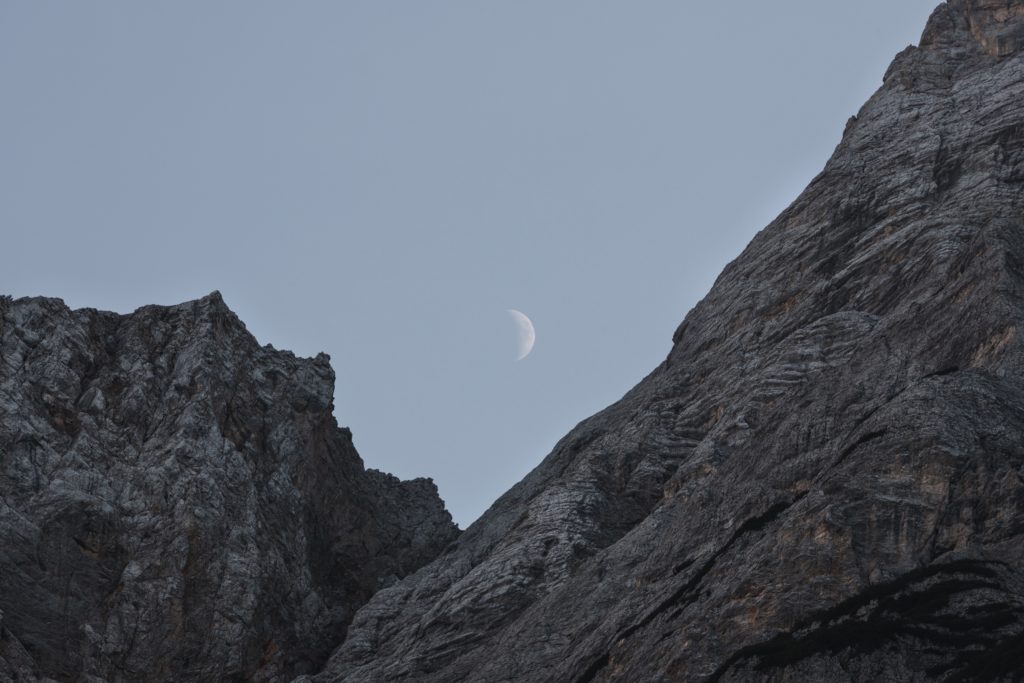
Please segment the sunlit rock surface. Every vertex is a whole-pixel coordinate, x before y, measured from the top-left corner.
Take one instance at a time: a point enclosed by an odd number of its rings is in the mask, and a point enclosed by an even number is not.
[[[1024,2],[958,0],[937,8],[920,43],[897,56],[881,88],[849,123],[831,161],[800,197],[755,239],[679,326],[667,359],[619,402],[585,421],[559,442],[539,467],[500,499],[438,559],[404,580],[379,592],[363,607],[318,681],[750,681],[1012,680],[1024,673],[1024,355],[1020,330],[1024,314]]]
[[[332,647],[342,640],[354,610],[378,590],[426,563],[458,535],[430,480],[403,481],[363,467],[347,429],[339,429],[332,414],[334,375],[325,354],[309,360],[259,345],[216,293],[203,299],[172,307],[149,306],[125,316],[85,309],[72,311],[57,299],[0,299],[0,680],[166,681],[285,680],[320,669]]]

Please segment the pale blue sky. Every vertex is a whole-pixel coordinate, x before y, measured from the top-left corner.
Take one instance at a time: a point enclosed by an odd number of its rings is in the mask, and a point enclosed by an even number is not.
[[[894,53],[917,40],[935,0],[780,0],[776,2],[429,0],[342,2],[62,2],[9,0],[0,5],[0,227],[3,239],[2,294],[59,296],[69,304],[127,312],[147,303],[174,304],[218,289],[259,340],[304,355],[328,351],[337,374],[336,415],[350,428],[366,464],[404,477],[431,476],[462,527],[540,461],[575,423],[614,401],[665,358],[673,330],[722,269],[821,170],[849,118],[875,89]],[[508,307],[526,312],[537,326],[537,347],[518,364]]]

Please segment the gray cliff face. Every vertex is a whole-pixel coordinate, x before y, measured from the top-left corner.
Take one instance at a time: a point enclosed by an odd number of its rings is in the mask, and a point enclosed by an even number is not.
[[[678,328],[667,360],[616,404],[581,423],[435,562],[379,593],[357,613],[345,640],[316,681],[746,681],[1001,680],[1024,674],[1024,352],[1020,328],[1024,314],[1024,0],[952,0],[936,9],[919,45],[898,55],[879,90],[849,124],[831,161],[794,204],[758,235]]]
[[[59,299],[0,300],[0,680],[162,681],[167,680],[284,680],[318,670],[343,636],[353,614],[374,592],[432,560],[458,533],[430,480],[403,481],[363,467],[347,429],[339,429],[332,415],[333,372],[325,355],[309,360],[259,345],[216,293],[203,299],[172,307],[149,306],[125,316],[89,310],[71,311]]]

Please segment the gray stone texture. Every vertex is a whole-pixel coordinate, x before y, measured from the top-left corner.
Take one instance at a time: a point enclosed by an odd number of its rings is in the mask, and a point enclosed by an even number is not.
[[[339,429],[332,414],[334,375],[325,354],[308,360],[257,343],[216,292],[200,300],[172,307],[149,306],[125,316],[91,310],[69,310],[60,300],[0,298],[0,681],[70,680],[95,681],[277,681],[316,671],[343,636],[355,610],[376,591],[433,559],[458,533],[430,480],[403,481],[363,467],[347,429]]]
[[[831,160],[800,197],[752,241],[678,327],[667,359],[619,402],[576,426],[533,472],[503,496],[436,561],[375,595],[360,611],[318,681],[550,682],[1015,680],[1024,675],[1024,358],[1020,329],[1024,307],[1024,0],[951,0],[935,10],[919,45],[897,55],[879,90],[849,123]]]

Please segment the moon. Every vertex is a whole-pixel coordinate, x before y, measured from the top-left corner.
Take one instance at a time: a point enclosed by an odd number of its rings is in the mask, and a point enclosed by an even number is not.
[[[534,345],[536,337],[534,326],[531,321],[526,315],[519,311],[514,309],[507,309],[517,328],[518,340],[517,351],[518,355],[516,360],[519,361],[526,357],[531,351]]]

